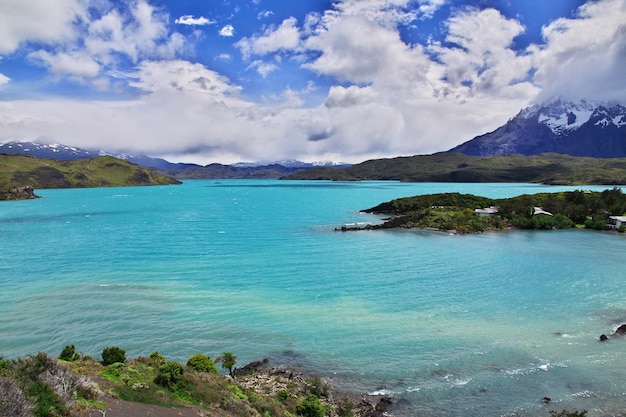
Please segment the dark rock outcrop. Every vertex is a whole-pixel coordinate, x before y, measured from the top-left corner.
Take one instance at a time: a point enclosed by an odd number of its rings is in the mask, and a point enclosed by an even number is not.
[[[626,324],[622,324],[616,328],[611,335],[620,336],[626,335]]]
[[[35,195],[33,186],[22,186],[11,189],[7,191],[0,191],[0,200],[18,200],[33,199],[40,198],[39,196]]]

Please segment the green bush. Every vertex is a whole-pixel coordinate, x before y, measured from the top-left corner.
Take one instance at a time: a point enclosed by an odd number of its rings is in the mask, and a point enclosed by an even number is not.
[[[338,403],[337,408],[337,413],[339,417],[353,417],[354,415],[353,408],[354,410],[354,405],[346,398],[342,398],[342,400]]]
[[[202,372],[212,373],[218,376],[219,372],[217,369],[213,360],[209,356],[201,354],[197,354],[188,359],[187,366],[197,371]]]
[[[102,353],[103,365],[107,366],[116,363],[124,363],[126,359],[124,350],[118,347],[105,347]]]
[[[326,407],[322,404],[320,400],[316,395],[312,394],[308,394],[304,400],[297,406],[297,412],[299,416],[306,417],[322,417],[326,416]]]
[[[152,352],[149,356],[150,361],[151,361],[153,366],[158,367],[166,363],[167,361],[165,357],[156,351]]]
[[[184,368],[180,363],[168,361],[160,367],[154,382],[159,385],[169,389],[173,391],[177,389],[177,388],[183,380]]]
[[[28,393],[30,397],[35,399],[35,406],[34,415],[37,417],[70,416],[69,410],[66,408],[60,400],[59,396],[55,394],[47,384],[37,381],[32,384],[29,388]]]
[[[323,381],[320,377],[316,377],[307,380],[308,392],[316,396],[317,397],[321,397],[328,398],[330,389],[329,385]]]
[[[75,346],[73,343],[72,345],[68,345],[64,347],[59,356],[60,360],[72,362],[79,359],[80,355],[76,352]]]

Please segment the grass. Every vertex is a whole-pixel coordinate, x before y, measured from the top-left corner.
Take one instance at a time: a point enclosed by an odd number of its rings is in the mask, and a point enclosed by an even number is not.
[[[0,159],[0,189],[5,191],[24,186],[31,186],[36,189],[63,188],[76,188],[149,185],[163,185],[180,183],[176,180],[159,174],[151,170],[111,156],[107,156],[89,159],[70,161],[58,161],[50,159],[39,159],[23,155],[13,155],[1,154]],[[0,199],[4,199],[4,193],[0,192]]]

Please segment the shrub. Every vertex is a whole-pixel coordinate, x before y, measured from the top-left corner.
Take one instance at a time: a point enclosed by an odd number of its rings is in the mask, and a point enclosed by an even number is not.
[[[354,405],[346,398],[342,398],[342,399],[337,406],[337,413],[339,417],[353,417],[354,415],[353,408],[354,410]]]
[[[304,417],[324,417],[326,414],[326,407],[322,404],[320,400],[316,395],[312,394],[308,394],[304,400],[297,406],[297,413]]]
[[[15,382],[8,378],[0,376],[0,393],[2,393],[2,398],[0,401],[0,415],[3,416],[26,417],[31,416],[32,405],[29,405],[22,391]]]
[[[126,359],[124,350],[118,347],[105,347],[102,353],[103,365],[107,366],[116,363],[124,363]]]
[[[197,354],[188,359],[187,366],[197,371],[202,372],[212,373],[218,375],[219,373],[213,361],[209,356],[201,354]]]
[[[168,361],[160,367],[156,377],[154,380],[155,383],[171,390],[175,390],[183,380],[184,368],[180,363]]]
[[[62,403],[59,398],[47,384],[37,381],[31,385],[28,391],[29,396],[35,398],[35,406],[34,415],[37,417],[60,416],[68,416],[70,415],[68,410]]]
[[[166,363],[167,361],[165,357],[156,351],[152,352],[149,356],[149,358],[154,366],[158,367]]]
[[[79,359],[80,355],[76,352],[75,346],[73,343],[72,345],[68,345],[64,347],[59,356],[59,359],[65,361],[72,362]]]
[[[316,377],[307,380],[308,392],[315,395],[317,397],[323,397],[328,398],[330,389],[329,385],[323,381],[320,377]]]

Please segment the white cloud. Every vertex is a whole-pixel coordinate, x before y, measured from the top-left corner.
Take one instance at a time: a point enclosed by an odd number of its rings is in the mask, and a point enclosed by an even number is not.
[[[330,88],[325,104],[325,106],[329,108],[340,107],[351,107],[356,105],[370,103],[376,100],[380,96],[370,87],[359,87],[354,85],[347,88],[340,86],[334,86]]]
[[[448,31],[446,41],[457,46],[444,48],[441,44],[430,45],[429,50],[436,54],[445,66],[446,92],[463,95],[484,94],[494,97],[516,96],[523,95],[527,100],[537,94],[537,89],[528,81],[532,67],[532,57],[526,54],[519,55],[511,49],[513,39],[524,31],[524,27],[516,20],[507,19],[494,9],[487,9],[480,11],[476,9],[468,9],[450,18],[447,23]]]
[[[220,29],[219,34],[220,36],[227,37],[233,37],[235,33],[235,30],[233,26],[229,24],[226,25]]]
[[[71,7],[64,11],[71,20],[63,22],[65,32],[72,33],[75,39],[68,35],[60,39],[48,38],[48,44],[33,48],[27,55],[31,61],[46,68],[53,74],[81,80],[92,78],[98,90],[105,86],[100,76],[115,69],[119,61],[126,59],[136,63],[143,59],[152,59],[157,58],[172,59],[186,50],[186,41],[180,34],[168,32],[168,16],[143,0],[128,3],[128,9],[102,9],[102,14],[89,17],[78,12],[70,13]],[[22,41],[35,40],[43,41],[42,36],[36,37],[29,38]],[[83,39],[78,40],[79,34]]]
[[[282,50],[291,50],[296,49],[300,41],[300,35],[296,18],[290,17],[282,22],[280,26],[267,28],[262,35],[257,36],[250,38],[243,38],[235,44],[241,51],[244,59],[248,59],[252,54],[257,55],[264,55]]]
[[[595,2],[589,2],[580,7],[577,18],[570,19],[562,18],[555,21],[543,28],[545,45],[533,48],[537,71],[535,78],[543,89],[541,99],[559,95],[568,98],[585,98],[595,100],[604,100],[608,99],[626,102],[625,70],[626,66],[626,0],[604,0]]]
[[[59,43],[67,42],[75,39],[77,35],[74,29],[73,22],[80,19],[87,19],[87,8],[83,1],[77,0],[58,0],[54,1],[46,0],[3,0],[0,15],[0,54],[9,54],[13,52],[22,44],[28,42]]]
[[[184,25],[195,26],[209,25],[217,23],[216,21],[207,18],[203,16],[197,17],[197,18],[192,15],[183,15],[175,20],[175,23]]]
[[[422,19],[432,18],[435,12],[447,2],[447,0],[420,0],[418,9]]]
[[[11,80],[10,78],[1,73],[0,74],[0,88],[3,85],[8,84]]]
[[[273,12],[268,10],[264,10],[264,11],[259,12],[257,16],[257,19],[260,20],[267,18],[274,14]]]
[[[307,49],[319,52],[319,57],[304,66],[321,74],[332,76],[340,80],[355,83],[372,83],[390,88],[399,88],[412,91],[423,90],[423,83],[427,82],[426,76],[432,64],[420,46],[409,46],[401,40],[398,32],[358,16],[346,16],[323,29],[317,29],[317,34],[308,38],[304,44]]]
[[[42,66],[47,67],[51,73],[64,75],[67,74],[78,77],[85,77],[89,78],[98,76],[101,69],[99,64],[91,58],[91,56],[84,52],[66,53],[59,53],[53,54],[44,50],[39,50],[28,54],[29,59],[35,62]]]
[[[256,69],[257,72],[264,78],[270,73],[278,69],[278,68],[275,64],[269,63],[264,62],[260,60],[255,60],[246,68],[249,69]]]

